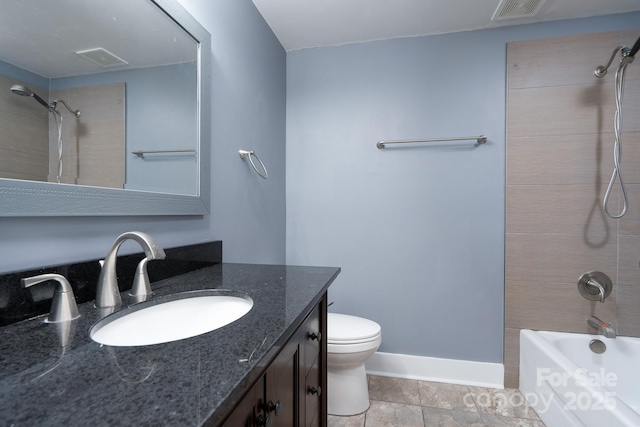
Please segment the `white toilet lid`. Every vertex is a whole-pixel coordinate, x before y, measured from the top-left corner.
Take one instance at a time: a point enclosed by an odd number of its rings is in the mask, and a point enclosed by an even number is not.
[[[328,313],[327,321],[328,337],[328,342],[347,342],[360,341],[375,338],[381,333],[381,329],[380,325],[373,321],[355,316],[333,313]]]

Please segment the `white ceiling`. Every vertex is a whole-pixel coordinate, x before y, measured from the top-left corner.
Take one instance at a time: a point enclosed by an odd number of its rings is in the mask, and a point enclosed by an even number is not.
[[[162,11],[150,1],[112,0],[1,0],[0,13],[0,60],[48,78],[53,78],[181,63],[195,61],[197,54],[196,42]],[[127,61],[128,65],[105,69],[79,56],[75,52],[100,47]]]
[[[252,0],[287,52],[288,51],[306,48],[346,44],[377,40],[448,33],[530,23],[628,12],[640,10],[640,0],[546,0],[535,17],[491,20],[501,0]]]

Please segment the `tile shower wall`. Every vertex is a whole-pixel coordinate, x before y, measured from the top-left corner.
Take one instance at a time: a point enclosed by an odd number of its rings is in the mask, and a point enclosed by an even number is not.
[[[46,109],[35,100],[13,94],[9,89],[15,84],[23,84],[42,96],[47,96],[47,89],[35,84],[13,76],[0,73],[0,129],[0,178],[23,179],[42,181],[47,181],[48,165],[47,128],[48,113]]]
[[[505,387],[518,387],[519,329],[535,329],[586,333],[590,331],[585,321],[591,314],[613,324],[620,335],[640,336],[640,272],[638,266],[640,255],[640,168],[634,164],[640,157],[640,67],[634,63],[628,67],[625,89],[622,168],[630,201],[629,214],[619,221],[607,217],[602,208],[602,201],[613,167],[614,68],[601,80],[592,75],[595,67],[607,61],[615,47],[621,44],[632,45],[640,34],[640,30],[572,36],[509,43],[507,50],[507,151],[505,297]],[[586,300],[578,292],[577,283],[581,274],[593,270],[605,272],[614,282],[612,294],[604,304]],[[610,211],[617,212],[620,204],[617,188],[611,198]]]
[[[46,100],[63,99],[74,109],[79,109],[82,114],[78,120],[60,104],[59,109],[63,118],[63,172],[61,182],[66,183],[118,188],[123,188],[125,177],[125,83],[120,83],[50,91],[46,88],[10,75],[0,74],[0,88],[9,88],[15,84],[24,84]],[[56,123],[53,117],[43,106],[31,99],[18,96],[7,90],[0,90],[0,178],[5,178],[55,182],[57,174],[57,146],[58,136]]]
[[[64,99],[72,109],[81,110],[81,116],[77,119],[60,104],[59,109],[63,116],[62,136],[63,142],[63,164],[61,181],[65,183],[115,188],[124,188],[125,178],[125,112],[126,88],[125,83],[114,83],[102,85],[87,86],[50,91],[50,99]],[[58,133],[54,118],[50,114],[49,125],[49,182],[56,182],[58,150]]]

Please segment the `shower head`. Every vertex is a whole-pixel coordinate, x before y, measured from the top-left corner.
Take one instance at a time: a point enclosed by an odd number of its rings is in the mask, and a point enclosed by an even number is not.
[[[21,85],[14,85],[11,87],[11,91],[16,94],[23,96],[33,96],[34,94],[30,89],[25,86]]]
[[[43,99],[27,87],[23,85],[16,84],[11,86],[10,90],[14,93],[21,96],[33,97],[37,101],[48,109],[50,109],[50,105]]]

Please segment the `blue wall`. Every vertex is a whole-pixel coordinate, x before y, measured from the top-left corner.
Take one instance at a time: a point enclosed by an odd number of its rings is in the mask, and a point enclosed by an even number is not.
[[[0,74],[4,74],[4,75],[18,79],[40,87],[49,88],[49,79],[46,78],[39,75],[15,66],[6,62],[0,60]],[[2,90],[8,90],[11,88],[2,88]]]
[[[330,300],[336,302],[331,310],[369,317],[381,324],[383,333],[382,352],[493,362],[503,361],[504,248],[506,43],[510,41],[638,27],[640,13],[596,18],[294,51],[287,55],[287,263],[295,264],[341,265],[343,271],[330,290]],[[410,139],[465,136],[487,134],[488,143],[476,149],[460,144],[377,149],[378,139]],[[594,68],[606,58],[594,58]]]
[[[114,83],[126,83],[126,188],[140,190],[196,195],[198,190],[197,157],[191,154],[152,155],[142,159],[130,152],[137,150],[154,150],[197,149],[197,105],[194,101],[197,95],[197,70],[195,62],[180,64],[79,76],[52,80],[50,90],[54,90]]]
[[[285,52],[250,0],[179,0],[182,5],[212,34],[213,65],[212,80],[212,163],[211,215],[199,217],[37,218],[0,218],[0,273],[62,262],[103,257],[118,234],[130,230],[147,231],[166,247],[218,239],[224,240],[224,259],[229,262],[285,263],[285,130],[286,56]],[[239,148],[255,149],[269,168],[269,181],[261,180],[238,155]],[[120,251],[124,253],[138,250],[134,244],[126,243]]]

